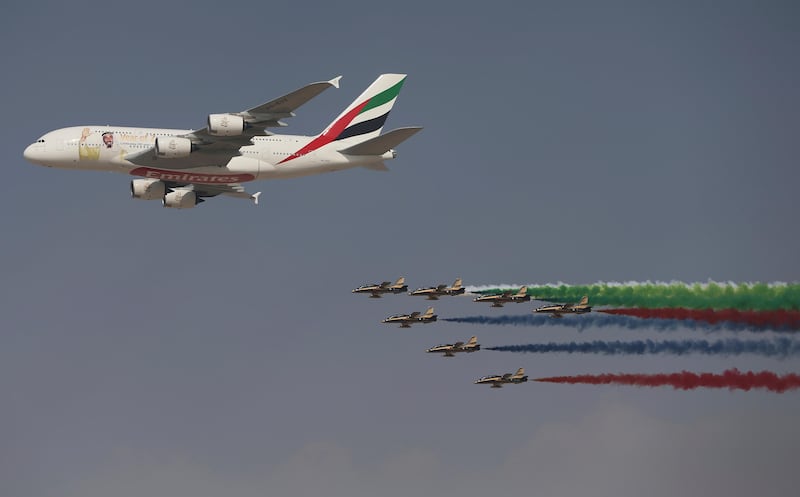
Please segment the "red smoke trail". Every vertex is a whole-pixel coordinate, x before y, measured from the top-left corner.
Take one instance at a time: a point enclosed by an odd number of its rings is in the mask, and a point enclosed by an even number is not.
[[[699,310],[683,308],[622,308],[620,309],[607,309],[600,311],[609,314],[622,315],[645,318],[692,320],[715,324],[723,322],[732,322],[760,328],[789,329],[800,329],[800,310],[748,311],[729,309],[715,310],[711,309]]]
[[[788,374],[781,376],[769,371],[755,372],[741,372],[736,369],[725,370],[722,374],[704,373],[693,373],[685,371],[669,374],[615,374],[583,375],[540,378],[533,380],[541,382],[600,385],[607,384],[658,387],[659,386],[671,386],[676,389],[689,390],[702,387],[709,388],[727,388],[731,390],[749,390],[755,388],[763,388],[779,393],[800,388],[800,375],[794,374]]]

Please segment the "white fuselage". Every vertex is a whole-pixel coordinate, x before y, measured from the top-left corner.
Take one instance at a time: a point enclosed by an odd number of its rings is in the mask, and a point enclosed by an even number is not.
[[[126,157],[154,148],[156,137],[176,137],[190,134],[192,130],[103,126],[77,126],[50,131],[25,149],[24,156],[30,162],[49,167],[117,172],[136,176],[183,183],[216,184],[242,183],[255,180],[298,177],[335,171],[377,163],[395,156],[391,151],[379,156],[353,156],[340,153],[337,149],[342,148],[342,143],[332,142],[303,155],[297,155],[298,151],[315,137],[292,135],[270,135],[253,137],[250,145],[239,147],[239,154],[229,160],[225,158],[219,165],[185,168],[175,168],[170,165],[172,158],[158,158],[159,167],[142,166],[129,162]]]

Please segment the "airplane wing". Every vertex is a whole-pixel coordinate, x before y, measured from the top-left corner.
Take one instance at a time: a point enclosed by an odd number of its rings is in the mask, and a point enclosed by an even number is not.
[[[154,147],[126,156],[126,160],[141,166],[175,169],[183,169],[208,166],[224,166],[234,156],[240,155],[239,148],[252,143],[251,139],[255,136],[267,136],[265,128],[287,126],[280,119],[295,116],[294,111],[329,87],[338,87],[341,75],[329,81],[312,83],[278,98],[241,112],[217,114],[223,118],[227,116],[245,123],[243,132],[235,136],[219,136],[210,133],[208,127],[193,131],[181,137],[190,139],[194,150],[188,157],[182,158],[158,159]]]
[[[201,198],[208,197],[213,197],[219,195],[225,195],[233,197],[253,200],[257,206],[261,192],[251,193],[247,192],[241,184],[228,184],[214,185],[206,184],[184,183],[171,182],[165,181],[166,187],[170,190],[184,189],[194,191],[197,196]]]
[[[464,344],[464,342],[455,342],[457,343],[453,344],[453,347],[456,348],[462,347]]]
[[[414,319],[420,316],[421,313],[418,311],[414,311],[416,312],[412,312],[409,316],[409,318]]]
[[[498,380],[501,381],[508,381],[511,379],[512,375],[513,374],[508,373],[508,374],[501,375],[503,376]]]
[[[384,281],[378,286],[381,288],[386,288],[392,283],[388,281]]]

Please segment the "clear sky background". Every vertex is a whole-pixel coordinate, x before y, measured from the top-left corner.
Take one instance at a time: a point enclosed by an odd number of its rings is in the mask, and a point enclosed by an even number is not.
[[[532,377],[583,373],[753,370],[798,371],[798,361],[690,356],[616,357],[517,354],[487,351],[447,360],[423,354],[426,347],[478,335],[483,346],[562,340],[698,337],[698,333],[484,327],[441,322],[405,330],[378,324],[386,315],[424,309],[426,302],[403,295],[370,300],[349,290],[364,283],[405,276],[413,288],[463,278],[466,284],[651,280],[797,281],[800,82],[800,10],[795,2],[464,2],[439,5],[435,2],[143,2],[12,2],[0,19],[3,127],[0,150],[5,177],[0,186],[0,316],[0,497],[190,497],[434,495],[450,496],[795,495],[800,479],[799,394],[552,385],[533,383],[494,391],[471,384],[479,376],[525,368]],[[259,205],[222,197],[187,211],[164,210],[158,202],[131,201],[124,175],[54,170],[27,164],[21,151],[46,131],[70,125],[99,124],[187,128],[203,126],[207,113],[243,110],[315,81],[344,75],[340,89],[328,90],[299,110],[286,132],[316,134],[383,71],[410,74],[384,129],[418,124],[426,128],[401,146],[388,174],[362,170],[249,185],[264,192]],[[441,300],[435,307],[441,318],[490,312],[466,297]],[[530,312],[528,304],[490,311],[511,314]]]

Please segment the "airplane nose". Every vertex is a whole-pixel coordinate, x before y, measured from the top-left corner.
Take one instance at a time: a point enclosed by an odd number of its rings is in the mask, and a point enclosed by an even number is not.
[[[35,164],[39,164],[41,160],[41,147],[36,144],[32,144],[25,148],[23,153],[23,157],[28,161]]]

